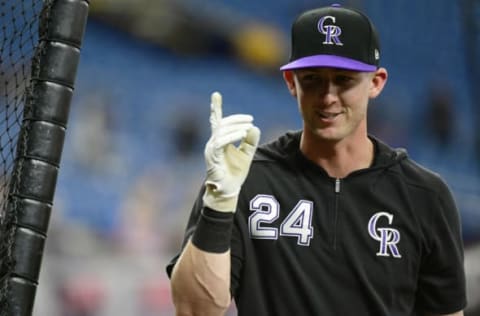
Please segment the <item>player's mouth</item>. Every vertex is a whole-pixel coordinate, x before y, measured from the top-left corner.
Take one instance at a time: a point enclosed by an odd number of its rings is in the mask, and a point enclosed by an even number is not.
[[[332,122],[338,117],[338,116],[342,114],[342,112],[331,112],[321,111],[317,111],[317,115],[323,120],[321,121]]]

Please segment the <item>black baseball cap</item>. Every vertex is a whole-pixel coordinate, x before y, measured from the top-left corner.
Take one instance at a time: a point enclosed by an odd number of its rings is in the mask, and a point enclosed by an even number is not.
[[[280,71],[311,67],[331,67],[364,72],[372,72],[378,69],[380,57],[380,51],[378,35],[374,26],[368,17],[359,11],[334,4],[335,5],[310,10],[303,13],[297,17],[292,26],[291,33],[291,54],[289,63],[281,67]]]

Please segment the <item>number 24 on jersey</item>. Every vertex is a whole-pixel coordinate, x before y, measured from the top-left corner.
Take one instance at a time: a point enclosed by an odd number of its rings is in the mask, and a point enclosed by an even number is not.
[[[298,245],[309,246],[310,241],[313,237],[312,217],[313,209],[313,202],[306,200],[300,200],[287,216],[282,222],[279,228],[270,226],[279,218],[280,212],[280,205],[274,196],[259,194],[250,201],[250,209],[253,213],[249,217],[249,229],[250,237],[256,239],[278,239],[278,236],[285,236],[296,237]]]

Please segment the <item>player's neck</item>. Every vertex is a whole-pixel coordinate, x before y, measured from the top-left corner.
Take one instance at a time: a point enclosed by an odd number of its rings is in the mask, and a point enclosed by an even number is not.
[[[338,178],[343,178],[354,171],[367,168],[371,165],[374,158],[374,146],[372,142],[368,137],[366,133],[361,133],[337,142],[322,140],[310,134],[304,132],[301,139],[300,148],[303,154],[310,160],[322,167],[331,177]]]

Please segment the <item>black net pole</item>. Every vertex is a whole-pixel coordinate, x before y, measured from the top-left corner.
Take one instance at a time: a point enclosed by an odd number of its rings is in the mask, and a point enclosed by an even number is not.
[[[80,54],[80,49],[87,20],[89,4],[87,0],[45,0],[39,34],[43,34],[32,63],[31,85],[26,94],[25,108],[17,148],[16,160],[6,209],[8,214],[15,214],[14,224],[10,233],[12,242],[10,253],[10,267],[6,284],[2,286],[2,296],[6,297],[7,302],[2,305],[1,315],[16,316],[26,316],[32,314],[44,248],[60,163],[69,111]]]

